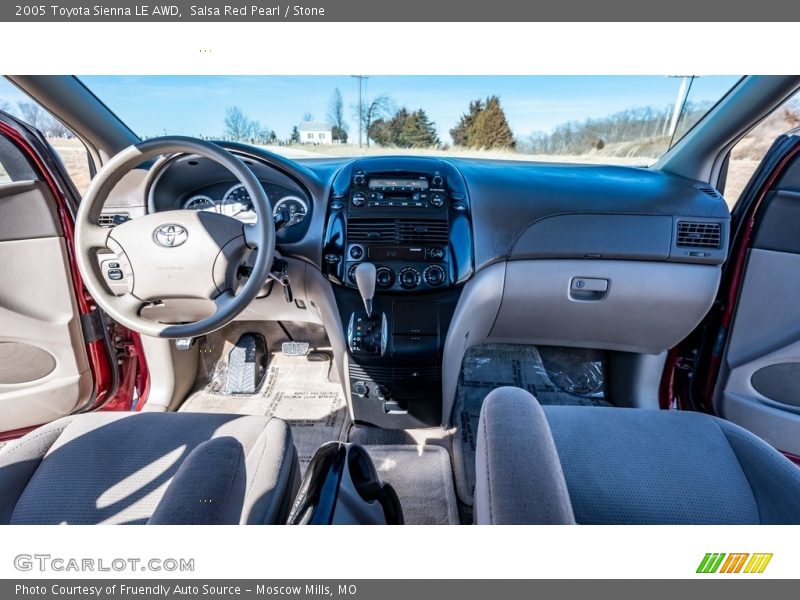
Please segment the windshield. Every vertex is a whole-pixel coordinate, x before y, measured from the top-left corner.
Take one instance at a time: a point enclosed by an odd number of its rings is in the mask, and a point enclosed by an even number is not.
[[[526,160],[545,160],[650,165],[695,124],[740,78],[731,76],[206,76],[85,76],[80,79],[141,138],[175,134],[252,143],[294,158],[410,153]]]

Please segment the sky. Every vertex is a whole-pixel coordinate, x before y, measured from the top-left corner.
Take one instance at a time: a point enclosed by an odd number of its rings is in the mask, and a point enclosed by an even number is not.
[[[280,139],[288,138],[292,129],[309,112],[317,120],[326,120],[331,94],[337,87],[343,95],[350,134],[354,139],[358,128],[355,112],[358,99],[358,81],[350,75],[336,76],[81,76],[81,80],[140,136],[175,134],[216,137],[224,134],[224,115],[228,107],[237,106],[250,118],[275,131]],[[450,143],[449,131],[467,109],[470,100],[498,94],[514,134],[522,139],[536,131],[549,131],[566,121],[600,117],[629,108],[643,106],[664,107],[674,103],[681,79],[663,76],[374,76],[367,79],[365,97],[370,99],[382,94],[390,95],[397,107],[404,106],[411,110],[423,108],[434,122],[441,140]],[[717,101],[739,78],[730,76],[704,76],[693,80],[690,101]],[[9,83],[0,87],[0,99]]]

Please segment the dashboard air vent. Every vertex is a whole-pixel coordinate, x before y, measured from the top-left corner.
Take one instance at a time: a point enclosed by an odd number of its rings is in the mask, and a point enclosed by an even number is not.
[[[708,248],[719,249],[721,245],[721,226],[719,223],[707,222],[701,222],[679,221],[677,227],[677,235],[676,246],[684,248]]]
[[[449,238],[448,229],[447,221],[400,220],[397,222],[398,228],[398,242],[402,244],[411,243],[447,244]]]
[[[101,214],[98,220],[98,224],[102,227],[113,227],[121,224],[131,219],[128,213],[104,213],[106,214]]]
[[[351,219],[347,226],[347,239],[349,243],[367,242],[397,244],[435,244],[446,245],[449,239],[448,224],[446,220],[416,220],[412,219],[380,220],[369,219],[359,220]]]
[[[358,242],[379,242],[383,241],[395,243],[395,234],[396,230],[394,221],[364,220],[351,220],[347,223],[347,238],[349,243]]]
[[[711,186],[701,186],[696,188],[701,192],[713,198],[721,200],[722,196],[719,191],[715,188]]]

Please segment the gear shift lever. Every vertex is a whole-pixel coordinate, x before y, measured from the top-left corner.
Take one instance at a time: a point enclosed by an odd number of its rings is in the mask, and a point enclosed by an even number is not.
[[[371,263],[360,263],[356,269],[354,275],[358,289],[363,301],[368,318],[372,318],[372,305],[376,282],[376,267]]]

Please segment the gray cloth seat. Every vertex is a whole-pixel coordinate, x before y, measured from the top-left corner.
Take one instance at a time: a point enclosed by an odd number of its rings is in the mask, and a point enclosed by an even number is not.
[[[62,418],[31,432],[0,450],[0,524],[259,524],[284,523],[299,484],[299,464],[289,427],[283,421],[269,417],[194,413],[120,413],[102,412]]]
[[[800,468],[753,434],[722,419],[694,412],[575,406],[541,406],[529,392],[515,388],[499,388],[488,395],[481,409],[476,454],[475,521],[480,524],[795,524],[800,523]]]

